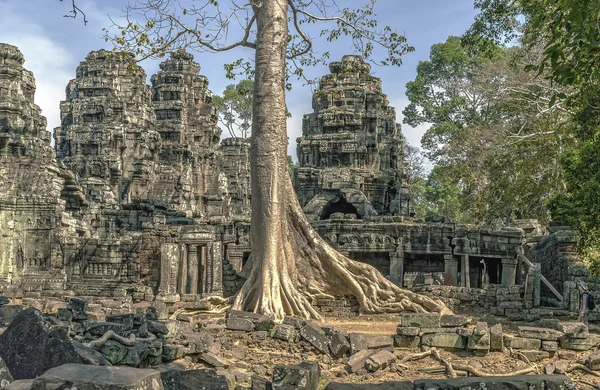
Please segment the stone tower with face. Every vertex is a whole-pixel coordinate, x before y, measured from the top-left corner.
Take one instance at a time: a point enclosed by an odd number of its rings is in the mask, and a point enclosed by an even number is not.
[[[300,166],[296,175],[295,188],[304,210],[311,220],[328,219],[333,213],[355,214],[357,218],[373,215],[407,215],[408,189],[403,160],[403,145],[400,128],[396,121],[395,109],[389,105],[388,97],[382,92],[381,80],[370,74],[370,66],[360,56],[343,56],[342,62],[332,62],[329,67],[331,74],[321,78],[319,88],[313,95],[313,113],[305,115],[303,121],[303,136],[299,138],[297,152]]]

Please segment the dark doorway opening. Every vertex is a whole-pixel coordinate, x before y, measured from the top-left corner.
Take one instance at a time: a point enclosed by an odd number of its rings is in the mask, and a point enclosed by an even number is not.
[[[361,218],[356,208],[343,197],[339,197],[337,201],[329,201],[325,206],[321,214],[321,220],[325,220],[330,219],[331,215],[335,213],[352,214],[356,215],[358,220]]]
[[[364,263],[371,265],[379,271],[385,276],[390,275],[390,256],[388,252],[349,252],[349,258]]]

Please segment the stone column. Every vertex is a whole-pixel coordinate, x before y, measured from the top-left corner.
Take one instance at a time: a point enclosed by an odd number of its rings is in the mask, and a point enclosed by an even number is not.
[[[454,259],[452,255],[444,255],[444,261],[445,265],[444,274],[444,282],[452,286],[456,286],[457,284],[458,262],[458,260]]]
[[[222,273],[223,253],[222,246],[221,242],[213,242],[210,247],[210,253],[212,268],[212,277],[211,294],[218,295],[222,296],[223,292]]]
[[[185,293],[190,294],[197,294],[198,290],[198,248],[196,244],[188,245],[187,262],[187,276],[185,289]]]
[[[469,254],[464,254],[466,255],[462,255],[461,262],[462,263],[461,270],[461,286],[464,287],[470,288],[471,287],[470,282],[470,273],[469,258]]]
[[[404,253],[401,245],[399,245],[395,252],[390,252],[390,279],[392,282],[400,287],[403,287],[403,275]]]
[[[161,295],[168,296],[177,294],[177,272],[180,253],[178,244],[172,243],[163,243],[161,246],[161,259],[160,282],[158,290]]]
[[[512,258],[502,259],[502,285],[506,286],[510,286],[515,285],[516,276],[517,260]]]

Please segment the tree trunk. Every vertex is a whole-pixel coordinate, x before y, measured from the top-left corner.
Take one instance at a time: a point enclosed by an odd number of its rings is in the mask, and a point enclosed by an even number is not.
[[[313,229],[305,217],[296,197],[287,168],[287,147],[285,89],[285,69],[288,32],[287,18],[288,10],[287,0],[262,0],[255,9],[257,16],[257,38],[255,62],[253,125],[251,139],[251,175],[252,197],[251,238],[252,253],[243,271],[247,278],[233,305],[235,309],[255,312],[274,316],[279,319],[287,315],[294,315],[306,318],[322,318],[311,304],[313,299],[320,298],[333,299],[339,295],[357,297],[363,313],[374,313],[412,311],[422,312],[426,311],[443,312],[449,310],[442,303],[397,287],[371,266],[348,259],[331,248]]]

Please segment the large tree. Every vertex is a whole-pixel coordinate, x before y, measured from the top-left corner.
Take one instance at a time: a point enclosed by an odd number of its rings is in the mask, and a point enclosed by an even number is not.
[[[411,50],[403,36],[386,27],[379,29],[373,12],[374,0],[361,9],[338,9],[333,0],[267,0],[244,2],[230,1],[226,7],[214,0],[208,0],[203,6],[176,0],[139,0],[126,8],[128,20],[117,35],[106,37],[116,43],[118,49],[133,50],[142,58],[161,56],[175,48],[184,47],[204,51],[223,51],[241,47],[255,49],[253,64],[254,81],[251,156],[252,205],[251,232],[252,254],[243,271],[248,278],[234,300],[234,308],[266,314],[281,318],[287,315],[321,318],[312,305],[313,299],[350,295],[357,298],[364,313],[415,311],[447,311],[442,303],[400,288],[389,281],[373,267],[348,259],[330,247],[313,229],[305,217],[296,197],[288,172],[285,91],[288,74],[304,77],[303,67],[327,61],[328,53],[315,54],[310,36],[302,29],[307,25],[319,22],[331,23],[320,34],[331,42],[344,35],[351,36],[355,48],[366,57],[370,57],[376,45],[385,50],[385,59],[379,62],[384,65],[399,65],[401,55]],[[226,69],[232,73],[236,65],[250,66],[250,61],[241,59]],[[241,37],[237,42],[227,41],[237,32]]]

